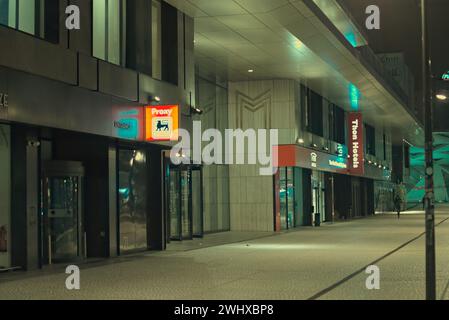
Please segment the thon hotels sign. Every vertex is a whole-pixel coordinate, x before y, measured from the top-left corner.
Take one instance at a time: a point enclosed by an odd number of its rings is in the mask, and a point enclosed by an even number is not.
[[[349,166],[348,170],[350,174],[359,175],[364,175],[364,153],[363,130],[363,125],[362,114],[359,112],[352,112],[348,114],[348,128],[349,133],[348,135],[349,139],[348,143],[349,155]]]

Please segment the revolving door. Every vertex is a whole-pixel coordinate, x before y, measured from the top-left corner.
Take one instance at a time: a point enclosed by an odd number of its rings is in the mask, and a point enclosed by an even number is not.
[[[166,203],[165,207],[166,215],[166,240],[168,244],[171,241],[190,240],[194,238],[203,236],[203,222],[202,189],[202,170],[201,166],[189,165],[181,165],[177,166],[166,163],[165,170],[165,195]]]
[[[84,168],[81,163],[77,162],[55,161],[48,161],[44,165],[41,189],[42,204],[41,221],[41,258],[42,264],[47,264],[76,261],[84,258],[86,252],[85,247],[86,243],[84,231],[83,216],[83,186]]]

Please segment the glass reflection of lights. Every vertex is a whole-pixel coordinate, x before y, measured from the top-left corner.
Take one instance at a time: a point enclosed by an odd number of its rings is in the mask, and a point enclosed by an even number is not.
[[[145,157],[143,153],[143,152],[138,151],[135,155],[135,158],[134,158],[136,162],[142,163],[145,162]]]
[[[357,47],[357,41],[356,36],[353,32],[349,32],[345,34],[345,37],[348,41],[353,47]]]

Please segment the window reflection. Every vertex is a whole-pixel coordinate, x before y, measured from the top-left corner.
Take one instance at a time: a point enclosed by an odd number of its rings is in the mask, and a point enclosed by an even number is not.
[[[121,252],[143,249],[147,249],[147,217],[146,212],[147,208],[146,195],[147,191],[146,184],[147,175],[146,162],[146,156],[144,151],[134,150],[119,150],[119,175],[118,179],[119,185],[118,189],[120,230],[120,248]]]

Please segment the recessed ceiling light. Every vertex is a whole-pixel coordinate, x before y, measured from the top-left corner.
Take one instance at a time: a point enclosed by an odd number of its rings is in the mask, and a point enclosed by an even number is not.
[[[253,69],[249,69],[248,72],[249,73],[254,73],[254,70]]]
[[[438,100],[443,101],[447,100],[447,96],[443,94],[437,94],[436,97]]]

